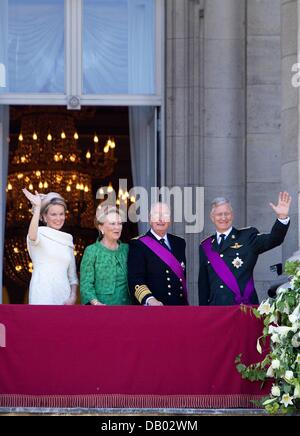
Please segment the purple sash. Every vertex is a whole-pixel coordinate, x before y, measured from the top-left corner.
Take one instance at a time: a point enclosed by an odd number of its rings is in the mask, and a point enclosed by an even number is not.
[[[149,236],[144,236],[138,240],[140,240],[143,243],[152,251],[172,270],[182,283],[183,291],[186,301],[188,303],[187,294],[187,287],[183,269],[180,263],[170,251],[164,247],[156,240]]]
[[[237,304],[250,304],[250,299],[254,291],[254,282],[253,277],[250,278],[246,285],[243,296],[241,295],[241,291],[236,278],[230,269],[225,262],[220,256],[217,252],[212,249],[212,238],[207,238],[201,245],[203,249],[206,256],[210,262],[214,270],[217,275],[235,295],[235,300]]]

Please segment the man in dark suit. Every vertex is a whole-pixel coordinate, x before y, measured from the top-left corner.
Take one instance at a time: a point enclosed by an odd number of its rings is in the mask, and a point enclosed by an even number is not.
[[[185,250],[186,244],[183,238],[167,233],[171,221],[170,210],[167,204],[163,203],[156,203],[151,207],[150,216],[150,230],[144,235],[130,241],[129,247],[128,266],[128,279],[130,291],[137,303],[149,306],[174,305],[188,305],[185,275],[186,261]]]
[[[255,290],[253,278],[253,271],[259,255],[282,244],[288,229],[290,220],[288,216],[291,198],[287,192],[279,193],[278,204],[269,203],[278,217],[269,234],[260,234],[256,228],[237,229],[233,227],[233,212],[230,202],[224,198],[218,198],[213,201],[210,217],[216,228],[216,233],[208,238],[201,242],[199,258],[200,264],[198,284],[199,294],[199,305],[224,305],[247,304],[258,304],[258,298]]]

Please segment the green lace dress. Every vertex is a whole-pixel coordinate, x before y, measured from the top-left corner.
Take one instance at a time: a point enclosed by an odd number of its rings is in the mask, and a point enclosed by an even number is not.
[[[112,250],[105,247],[99,240],[86,248],[82,260],[80,270],[80,291],[82,304],[86,304],[91,302],[94,298],[107,305],[126,305],[131,304],[131,298],[128,291],[127,272],[128,244],[120,243],[117,250]]]

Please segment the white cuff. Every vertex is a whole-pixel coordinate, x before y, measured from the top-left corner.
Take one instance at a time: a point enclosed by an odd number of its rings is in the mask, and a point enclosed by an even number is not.
[[[148,306],[148,302],[152,299],[154,299],[154,298],[152,295],[150,298],[149,296],[146,300],[145,304],[143,305]]]
[[[287,225],[290,221],[290,217],[285,218],[287,219],[279,219],[278,217],[278,221],[285,225]]]

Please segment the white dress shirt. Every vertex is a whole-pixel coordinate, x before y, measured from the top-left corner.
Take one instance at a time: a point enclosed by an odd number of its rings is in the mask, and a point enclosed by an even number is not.
[[[221,234],[223,234],[225,235],[224,242],[228,236],[231,232],[232,231],[232,227],[231,227],[225,232],[220,232],[216,231],[217,239],[218,244],[220,244],[222,237],[221,239]],[[288,225],[290,218],[288,217],[285,219],[279,219],[278,217],[278,221],[285,225]]]

